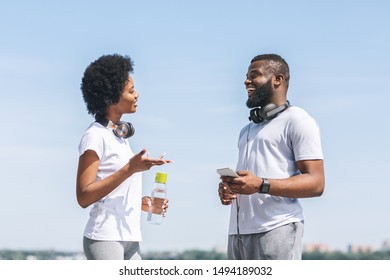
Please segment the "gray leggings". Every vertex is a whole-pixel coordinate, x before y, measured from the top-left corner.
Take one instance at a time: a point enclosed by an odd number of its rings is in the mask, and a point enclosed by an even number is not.
[[[106,241],[94,240],[84,237],[83,240],[83,246],[85,255],[88,260],[141,260],[141,254],[140,249],[139,242],[123,241]]]
[[[280,227],[264,233],[239,235],[230,235],[228,239],[228,259],[239,260],[297,260],[302,258],[302,239],[304,226],[302,222],[295,222]]]

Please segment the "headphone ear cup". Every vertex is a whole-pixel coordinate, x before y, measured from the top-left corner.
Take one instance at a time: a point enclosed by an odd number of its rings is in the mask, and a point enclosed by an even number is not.
[[[135,131],[134,127],[131,123],[122,121],[121,121],[116,124],[116,128],[112,130],[116,136],[122,138],[128,138],[134,135]]]
[[[130,130],[131,134],[130,132],[130,137],[134,135],[135,134],[135,130],[134,126],[130,123],[129,122],[131,129]]]
[[[258,124],[264,121],[263,117],[261,115],[260,110],[259,108],[255,108],[251,110],[250,111],[250,115],[249,120],[253,121],[254,123]]]
[[[271,103],[264,106],[265,107],[251,109],[250,111],[250,115],[249,120],[254,122],[254,123],[258,124],[264,121],[265,120],[270,120],[274,118],[280,113],[287,109],[287,108],[291,106],[289,101],[287,100],[285,104],[280,106],[278,106],[275,104]]]
[[[127,123],[129,127],[129,132],[127,136],[124,138],[129,138],[133,136],[135,133],[135,129],[133,125],[129,122],[127,122]]]

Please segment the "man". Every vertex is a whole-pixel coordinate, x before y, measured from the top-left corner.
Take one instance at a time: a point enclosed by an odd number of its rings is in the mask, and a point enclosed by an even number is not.
[[[315,120],[299,107],[291,106],[287,100],[287,94],[290,76],[288,64],[279,55],[271,54],[263,54],[253,58],[247,72],[245,84],[248,95],[247,106],[253,109],[249,112],[251,122],[242,129],[239,138],[239,155],[236,169],[239,178],[222,176],[219,186],[219,195],[223,205],[232,205],[229,230],[228,249],[228,259],[301,259],[304,216],[298,198],[313,197],[322,195],[325,183],[323,159],[319,129]]]

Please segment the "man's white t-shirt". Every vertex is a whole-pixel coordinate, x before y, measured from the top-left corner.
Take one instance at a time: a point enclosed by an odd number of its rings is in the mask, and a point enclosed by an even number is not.
[[[281,113],[274,119],[257,124],[251,122],[241,130],[238,144],[239,154],[236,170],[248,170],[257,176],[272,179],[283,179],[300,174],[295,161],[323,159],[320,136],[320,131],[316,121],[301,108],[292,106]],[[238,195],[237,199],[233,201],[230,219],[229,234],[244,234],[254,234],[268,231],[289,223],[304,220],[303,211],[298,199],[282,197],[256,193],[252,195]]]
[[[140,226],[142,190],[142,175],[139,171],[127,179],[114,190],[105,197],[94,203],[90,211],[90,216],[84,231],[84,236],[94,240],[119,241],[142,241]],[[94,121],[85,132],[79,145],[79,156],[89,149],[95,151],[100,160],[96,181],[100,181],[109,176],[124,166],[134,154],[130,148],[128,140],[119,138],[115,136],[111,129],[107,128]]]

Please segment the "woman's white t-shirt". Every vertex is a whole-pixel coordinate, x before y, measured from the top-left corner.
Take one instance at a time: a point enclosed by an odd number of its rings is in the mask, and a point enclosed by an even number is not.
[[[114,190],[105,197],[94,203],[90,211],[90,216],[84,231],[84,236],[94,240],[119,241],[142,241],[140,225],[142,190],[142,173],[138,172],[127,179]],[[79,153],[80,157],[86,150],[91,150],[95,151],[100,160],[96,181],[100,181],[109,176],[124,166],[134,154],[131,149],[128,140],[119,138],[115,136],[111,129],[107,128],[94,121],[85,132],[79,144]]]

